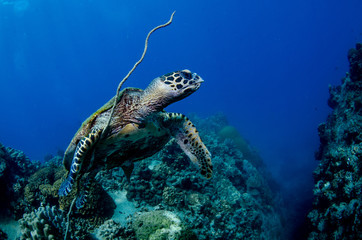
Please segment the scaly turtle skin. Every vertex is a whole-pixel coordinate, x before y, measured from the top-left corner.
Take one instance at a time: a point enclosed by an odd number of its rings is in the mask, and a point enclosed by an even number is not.
[[[72,139],[65,153],[63,162],[69,173],[59,190],[59,196],[66,196],[72,189],[73,184],[79,181],[85,173],[90,172],[93,177],[102,169],[110,169],[116,167],[122,167],[129,180],[133,167],[133,162],[149,157],[161,150],[172,137],[176,138],[177,142],[189,158],[200,166],[201,174],[208,179],[212,177],[212,170],[211,155],[201,140],[196,128],[186,116],[176,113],[168,113],[162,110],[170,104],[188,96],[197,90],[203,81],[196,73],[192,73],[188,70],[183,70],[170,73],[154,79],[145,90],[134,88],[126,88],[120,94],[106,136],[101,138],[102,130],[106,127],[114,101],[114,97],[85,121]],[[76,205],[82,206],[85,201],[82,195]]]

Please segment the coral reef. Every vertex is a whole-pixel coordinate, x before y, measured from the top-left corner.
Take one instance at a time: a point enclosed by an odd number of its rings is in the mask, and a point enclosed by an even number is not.
[[[64,239],[65,232],[66,226],[66,222],[62,211],[58,210],[55,206],[51,207],[48,206],[44,207],[39,207],[36,211],[26,214],[24,214],[23,219],[19,220],[21,227],[22,235],[20,239],[22,240],[43,239],[50,239],[59,240]],[[72,239],[71,235],[69,239]]]
[[[122,227],[120,223],[116,222],[112,219],[108,219],[110,220],[105,221],[101,226],[96,229],[95,234],[95,235],[97,239],[108,240],[121,240],[125,239],[130,240],[136,239],[135,237],[135,233],[131,230],[131,226],[127,227],[129,228]]]
[[[32,212],[24,214],[23,218],[19,220],[22,236],[21,234],[20,240],[45,239],[63,240],[65,236],[67,227],[67,220],[64,212],[55,206],[50,207],[48,205],[44,207],[42,206],[36,210]],[[67,234],[67,239],[92,239],[92,236],[89,232],[89,227],[85,227],[85,222],[75,216],[71,216],[71,221],[69,222],[69,226]]]
[[[113,200],[105,190],[101,186],[99,183],[91,179],[89,183],[89,193],[87,197],[87,201],[84,207],[77,210],[77,213],[75,217],[78,217],[82,219],[82,227],[91,230],[95,227],[99,226],[113,215],[113,211],[116,206]],[[59,203],[60,209],[64,210],[68,210],[75,196],[76,188],[69,196],[59,199]],[[60,184],[57,188],[59,189]]]
[[[62,158],[59,156],[55,156],[39,167],[41,168],[33,174],[27,179],[27,183],[23,190],[25,202],[28,210],[26,212],[37,209],[39,206],[44,205],[59,206],[60,209],[68,211],[71,203],[75,196],[75,191],[65,198],[59,198],[58,193],[59,188],[66,175],[66,171],[62,164]],[[87,203],[84,208],[74,212],[73,217],[79,219],[73,225],[78,228],[82,228],[86,230],[90,230],[102,224],[106,220],[110,218],[113,214],[113,210],[115,206],[114,202],[111,197],[107,194],[99,184],[93,180],[89,182],[90,191],[92,192],[87,199]]]
[[[59,187],[56,181],[65,173],[64,169],[58,165],[58,166],[54,163],[58,161],[59,155],[49,162],[32,175],[28,178],[28,184],[25,186],[24,191],[25,200],[32,206],[37,207],[41,204],[49,204],[53,205],[57,203],[57,196],[58,198],[57,192]]]
[[[329,115],[326,122],[319,125],[320,146],[319,150],[316,154],[316,158],[320,161],[319,165],[314,172],[315,185],[314,190],[314,204],[313,209],[308,215],[311,231],[309,235],[309,239],[360,239],[362,235],[362,167],[361,163],[362,149],[362,44],[357,44],[355,49],[351,49],[348,54],[348,59],[350,63],[350,70],[346,77],[342,79],[342,86],[330,87],[330,97],[328,101],[329,106],[333,108],[333,112]]]
[[[24,212],[24,208],[26,208],[26,204],[24,200],[24,194],[23,189],[27,182],[27,178],[32,174],[39,168],[39,164],[32,162],[27,158],[23,152],[9,147],[5,147],[0,143],[0,192],[2,193],[2,197],[0,199],[0,214],[12,215],[14,218],[18,218],[22,216]]]
[[[280,239],[283,234],[282,218],[277,196],[270,188],[271,180],[260,157],[235,129],[228,124],[225,115],[219,114],[206,119],[201,119],[196,116],[191,117],[193,122],[197,124],[204,142],[213,155],[214,175],[210,181],[200,175],[198,169],[183,152],[173,139],[156,155],[136,163],[134,171],[130,181],[125,177],[121,167],[98,173],[95,179],[88,179],[89,189],[88,199],[84,207],[78,210],[74,208],[70,215],[68,239],[125,239],[129,240],[144,239],[197,239],[201,240],[212,239]],[[33,170],[23,174],[21,185],[16,187],[21,197],[14,202],[23,201],[21,215],[25,213],[19,221],[22,228],[22,239],[60,239],[64,238],[66,219],[63,213],[68,211],[77,189],[87,183],[81,181],[66,198],[59,198],[57,191],[66,173],[62,165],[60,156],[48,157],[46,163],[35,165]],[[0,171],[6,172],[8,161],[3,161],[4,151],[0,152]]]
[[[220,131],[218,132],[218,136],[224,141],[232,141],[232,142],[243,154],[243,156],[247,158],[252,155],[252,151],[250,148],[250,146],[244,138],[243,138],[235,127],[228,125],[223,127],[222,127]]]
[[[0,238],[1,240],[8,239],[8,238],[7,234],[0,229]]]
[[[192,120],[198,127],[201,134],[208,132],[201,137],[213,155],[214,175],[210,181],[199,176],[197,167],[193,165],[175,142],[171,141],[157,154],[136,164],[130,183],[128,182],[120,170],[116,169],[98,174],[97,179],[108,192],[126,189],[128,200],[135,203],[136,209],[149,209],[150,215],[155,209],[169,211],[179,217],[183,227],[180,239],[278,239],[283,235],[282,230],[281,217],[275,193],[270,189],[269,175],[265,175],[265,168],[256,152],[249,145],[248,150],[248,160],[243,154],[235,143],[218,134],[228,124],[225,117],[220,114],[206,119],[200,119],[195,116],[191,116]],[[138,239],[143,239],[135,228],[138,221],[135,216],[129,218]]]
[[[58,192],[59,187],[66,173],[65,169],[62,165],[62,156],[54,156],[45,163],[35,163],[30,161],[23,152],[9,148],[0,145],[0,187],[5,196],[1,198],[1,212],[0,216],[5,216],[9,215],[15,219],[20,219],[24,231],[23,238],[26,239],[30,237],[31,239],[48,234],[50,230],[46,228],[46,232],[37,232],[35,227],[48,221],[54,216],[58,219],[60,214],[56,213],[54,208],[44,207],[49,205],[54,207],[59,205],[61,209],[68,210],[72,198],[59,199]],[[103,189],[99,184],[94,181],[90,183],[90,187],[93,194],[89,196],[86,207],[78,211],[73,211],[71,218],[70,229],[81,229],[85,232],[90,231],[101,224],[112,216],[115,205],[112,199]],[[53,226],[59,232],[63,232],[63,228],[49,224],[49,226]],[[84,236],[84,233],[77,231],[74,236]],[[38,220],[25,225],[33,218],[38,218]],[[44,220],[47,216],[48,220]]]
[[[156,211],[136,213],[134,217],[132,226],[135,232],[138,239],[145,239],[154,240],[163,239],[168,240],[179,239],[181,235],[182,230],[181,221],[179,217],[171,212],[163,210],[156,210]]]

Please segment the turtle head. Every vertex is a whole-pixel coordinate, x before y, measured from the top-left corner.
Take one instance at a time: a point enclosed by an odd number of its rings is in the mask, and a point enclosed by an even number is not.
[[[158,89],[163,97],[167,98],[170,102],[169,104],[180,100],[190,95],[200,88],[201,84],[204,80],[200,76],[195,73],[193,73],[189,70],[185,70],[177,71],[166,74],[160,77],[155,79]]]
[[[188,70],[180,70],[182,71],[177,71],[166,74],[153,80],[149,87],[145,91],[149,93],[154,97],[151,98],[159,100],[163,108],[172,103],[180,100],[190,95],[194,92],[199,89],[200,86],[203,81],[201,77],[195,73]]]
[[[190,71],[186,69],[186,70],[177,71],[170,73],[164,75],[160,77],[160,80],[164,86],[164,87],[170,94],[171,95],[179,100],[180,100],[188,96],[194,92],[199,89],[200,86],[203,81],[201,77],[195,73],[193,73]]]

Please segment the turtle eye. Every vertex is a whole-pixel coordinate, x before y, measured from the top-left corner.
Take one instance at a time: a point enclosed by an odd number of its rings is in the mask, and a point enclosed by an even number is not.
[[[181,73],[184,78],[188,80],[192,79],[192,74],[190,72],[186,72],[185,71],[181,72]]]

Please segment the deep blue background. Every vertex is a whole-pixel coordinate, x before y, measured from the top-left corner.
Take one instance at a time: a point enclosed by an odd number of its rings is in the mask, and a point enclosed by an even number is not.
[[[348,70],[347,51],[362,39],[362,0],[295,0],[260,0],[248,1],[234,0],[182,1],[112,0],[104,1],[36,0],[0,1],[0,99],[1,103],[0,140],[4,145],[23,150],[32,159],[41,161],[46,153],[56,153],[58,149],[65,149],[81,122],[115,94],[117,85],[141,55],[145,37],[150,29],[168,20],[172,11],[176,10],[175,19],[171,26],[158,31],[151,37],[149,50],[144,61],[127,82],[127,86],[145,88],[152,79],[171,71],[187,68],[200,74],[206,80],[200,90],[188,98],[169,107],[168,110],[187,114],[193,112],[205,117],[218,112],[224,112],[245,138],[258,149],[275,176],[287,185],[299,181],[311,181],[313,169],[316,163],[313,155],[319,144],[317,128],[330,111],[326,103],[328,96],[328,84],[337,85]]]

